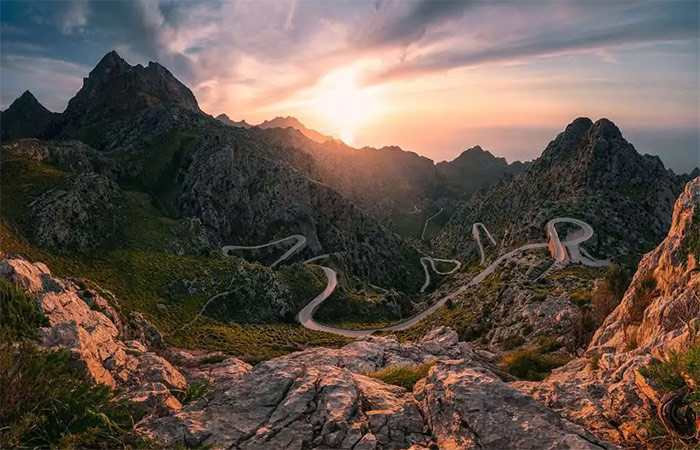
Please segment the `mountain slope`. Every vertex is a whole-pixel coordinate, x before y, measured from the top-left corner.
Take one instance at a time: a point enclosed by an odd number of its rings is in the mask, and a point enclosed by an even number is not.
[[[644,255],[630,285],[620,303],[597,330],[585,354],[553,372],[550,378],[541,383],[516,383],[518,387],[543,403],[598,434],[629,448],[698,448],[697,422],[700,349],[697,332],[700,315],[700,200],[700,176],[688,183],[674,205],[672,224],[665,239],[652,251]]]
[[[83,87],[70,102],[62,118],[63,127],[57,137],[76,139],[90,144],[114,166],[109,175],[124,189],[135,190],[151,197],[161,213],[174,219],[193,217],[200,221],[212,246],[231,244],[260,244],[294,233],[307,234],[308,244],[302,256],[312,257],[319,254],[340,252],[346,255],[351,274],[378,285],[403,291],[417,291],[421,284],[419,254],[409,245],[332,189],[315,181],[315,167],[309,154],[289,146],[274,146],[248,130],[226,126],[200,111],[192,93],[157,62],[146,66],[130,66],[113,51],[105,56],[85,80]],[[90,198],[86,192],[67,192],[61,196],[68,198],[65,207],[77,218],[67,223],[88,227],[80,217],[81,199]],[[50,189],[50,185],[26,200],[28,205]],[[39,203],[49,212],[54,194]],[[89,204],[89,211],[107,210],[107,205]],[[35,225],[23,210],[18,212],[27,223]],[[90,247],[95,240],[90,239],[84,247]],[[51,174],[50,165],[41,170]],[[65,233],[72,233],[69,225]]]
[[[39,137],[48,132],[60,115],[52,112],[47,109],[36,99],[32,93],[27,90],[19,97],[4,111],[0,115],[0,138],[4,141],[18,139],[28,137]]]
[[[451,161],[444,161],[435,165],[439,182],[446,187],[446,194],[468,197],[483,187],[487,186],[509,174],[514,175],[522,171],[526,166],[518,161],[508,164],[504,158],[499,158],[484,150],[478,145],[461,153],[458,157]]]
[[[443,248],[462,255],[475,251],[473,241],[463,239],[470,234],[473,222],[484,222],[498,240],[503,239],[506,246],[532,240],[545,240],[545,222],[554,217],[574,217],[587,221],[595,230],[593,251],[606,258],[634,260],[660,240],[669,228],[673,203],[687,178],[666,170],[658,157],[638,154],[632,145],[623,138],[619,129],[606,118],[594,123],[588,118],[579,118],[573,122],[549,144],[540,157],[526,170],[510,180],[504,180],[470,199],[448,224],[439,237],[439,243]]]

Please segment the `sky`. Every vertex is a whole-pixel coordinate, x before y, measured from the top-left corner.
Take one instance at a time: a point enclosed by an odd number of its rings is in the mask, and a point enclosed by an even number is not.
[[[355,147],[397,145],[439,161],[452,159],[475,144],[511,161],[533,159],[570,121],[581,116],[612,119],[641,153],[659,154],[666,165],[681,173],[700,165],[700,1],[619,1],[586,0],[468,1],[419,0],[409,1],[186,1],[5,1],[0,2],[0,107],[5,108],[27,88],[49,109],[60,112],[82,84],[82,80],[107,51],[115,50],[132,65],[158,61],[194,91],[202,109],[211,115],[226,113],[230,118],[255,123],[278,116],[295,116],[309,127],[338,137]]]

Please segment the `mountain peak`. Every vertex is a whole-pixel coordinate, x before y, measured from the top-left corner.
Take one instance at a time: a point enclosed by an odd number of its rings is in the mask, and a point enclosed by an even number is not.
[[[119,56],[115,50],[105,55],[85,79],[82,88],[70,101],[65,113],[69,128],[81,127],[97,120],[127,114],[159,106],[180,108],[196,112],[200,112],[196,99],[191,91],[160,64],[152,62],[146,67],[140,65],[132,66]]]
[[[91,77],[97,74],[106,73],[118,72],[131,69],[131,67],[116,51],[112,50],[104,56],[90,73]]]
[[[606,118],[601,118],[592,125],[592,134],[605,137],[612,137],[621,138],[622,134],[620,130],[613,122]]]
[[[50,114],[51,112],[41,104],[29,90],[25,90],[18,98],[13,101],[6,111],[20,111],[24,114]]]
[[[26,90],[16,99],[12,103],[2,114],[2,130],[0,130],[0,138],[6,140],[17,139],[27,137],[35,137],[42,136],[48,129],[54,120],[56,115],[43,106],[29,90]]]
[[[39,103],[39,102],[36,98],[29,90],[25,90],[15,101],[15,102],[19,101],[26,102]]]

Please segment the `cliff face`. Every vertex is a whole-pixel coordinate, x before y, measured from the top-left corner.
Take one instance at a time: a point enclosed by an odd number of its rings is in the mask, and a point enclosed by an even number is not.
[[[531,394],[540,401],[608,439],[634,446],[649,442],[650,434],[647,424],[651,419],[657,420],[657,412],[668,399],[643,369],[658,361],[665,361],[676,351],[682,351],[695,342],[700,321],[700,245],[700,177],[688,183],[675,204],[672,224],[666,238],[656,249],[644,256],[629,288],[620,304],[607,318],[595,334],[584,358],[579,358],[558,369],[543,383],[516,382],[517,387]],[[679,418],[686,413],[677,412]]]
[[[700,177],[687,184],[674,207],[672,225],[666,238],[656,249],[643,257],[630,287],[618,308],[607,318],[594,337],[590,348],[613,348],[617,351],[622,351],[632,341],[641,348],[655,349],[666,345],[684,332],[686,324],[700,317]],[[643,308],[643,314],[638,313]]]

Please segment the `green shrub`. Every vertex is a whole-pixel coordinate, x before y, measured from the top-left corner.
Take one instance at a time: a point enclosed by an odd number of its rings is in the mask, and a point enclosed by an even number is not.
[[[414,385],[421,379],[426,377],[431,369],[435,364],[435,362],[429,362],[418,365],[412,366],[404,366],[392,367],[375,372],[367,374],[367,376],[380,380],[386,383],[403,387],[409,391],[413,391]]]
[[[202,381],[190,384],[189,384],[186,390],[178,392],[177,399],[184,405],[197,400],[212,392],[216,388],[212,384],[207,381]]]
[[[70,368],[68,353],[64,351],[54,352],[42,351],[29,341],[16,345],[4,339],[0,344],[0,384],[2,391],[0,398],[0,448],[59,448],[63,449],[80,448],[148,448],[151,444],[133,433],[133,419],[127,403],[113,400],[113,394],[109,387],[99,384],[91,384],[79,370]]]
[[[602,355],[601,354],[596,352],[590,357],[589,364],[589,368],[592,370],[597,370],[599,367],[599,363],[601,359]]]
[[[537,350],[541,353],[550,353],[562,348],[563,344],[556,339],[549,337],[543,336],[538,339],[537,344]]]
[[[700,340],[697,340],[687,348],[682,350],[670,352],[665,360],[655,362],[641,369],[641,374],[652,381],[664,394],[674,392],[684,389],[688,390],[684,400],[684,407],[691,409],[695,417],[700,417]],[[668,434],[668,430],[661,424],[659,418],[654,418],[645,425],[649,434],[663,446],[657,448],[694,448],[690,441],[696,446],[698,445],[697,437],[688,439],[681,439],[677,436]]]
[[[554,355],[544,355],[537,349],[528,348],[516,351],[505,357],[502,364],[503,369],[512,375],[518,378],[533,381],[540,381],[547,377],[553,369],[558,367],[566,363],[568,359],[566,357]]]
[[[524,337],[517,335],[512,335],[503,340],[501,345],[504,350],[512,350],[521,346],[525,343]]]
[[[612,264],[608,269],[602,281],[598,284],[594,290],[592,299],[594,318],[597,325],[600,325],[609,314],[619,305],[630,282],[630,278],[628,272],[620,266],[616,264]]]
[[[16,288],[9,281],[2,279],[0,282],[0,335],[7,339],[14,341],[29,338],[36,338],[39,327],[48,325],[48,321],[44,316],[35,299]]]
[[[629,310],[628,322],[631,324],[640,324],[643,319],[645,311],[653,299],[653,294],[656,287],[656,280],[652,274],[648,274],[641,280],[632,297]]]

